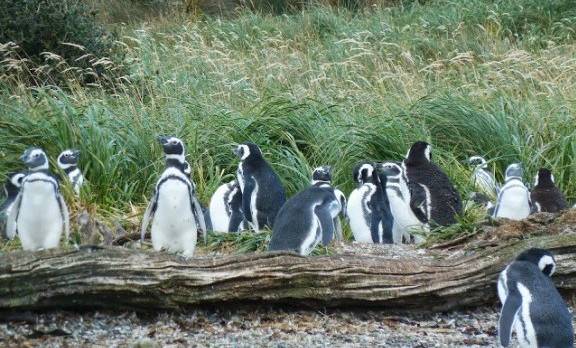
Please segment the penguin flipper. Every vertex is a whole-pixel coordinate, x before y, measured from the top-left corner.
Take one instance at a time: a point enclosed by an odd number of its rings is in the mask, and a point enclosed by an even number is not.
[[[60,206],[63,223],[65,236],[67,241],[69,240],[70,228],[70,224],[69,211],[65,201],[62,195],[59,194],[58,197],[59,204]]]
[[[500,343],[503,347],[507,347],[509,344],[511,339],[512,329],[516,316],[521,307],[522,299],[521,294],[513,286],[510,290],[500,313],[499,326],[498,333],[499,331],[499,339]]]
[[[202,231],[202,232],[204,243],[206,243],[207,239],[207,232],[206,221],[205,221],[203,212],[200,203],[192,190],[191,191],[190,193],[193,206],[192,205],[193,212],[199,225],[199,227]]]
[[[255,186],[254,177],[244,177],[244,188],[242,192],[242,210],[246,218],[249,222],[256,225],[259,221],[253,221],[253,213],[251,210],[251,204],[252,196]]]
[[[240,212],[236,211],[233,211],[231,215],[228,228],[228,232],[239,232],[240,228],[240,226],[244,220],[244,216]]]
[[[22,189],[17,196],[7,217],[6,226],[6,235],[9,240],[13,239],[16,234],[17,230],[17,219],[22,199]]]
[[[146,231],[150,222],[154,215],[157,208],[157,193],[156,191],[152,199],[149,203],[143,217],[141,229],[141,241],[143,242],[145,238]]]
[[[334,211],[339,208],[339,204],[334,200],[327,203],[321,204],[314,209],[316,217],[318,218],[322,231],[322,245],[327,246],[334,238],[335,233],[334,218]]]
[[[415,215],[418,220],[423,223],[428,223],[428,218],[426,210],[424,206],[426,203],[426,192],[420,185],[412,183],[414,184],[409,184],[410,196],[410,207],[412,211]]]

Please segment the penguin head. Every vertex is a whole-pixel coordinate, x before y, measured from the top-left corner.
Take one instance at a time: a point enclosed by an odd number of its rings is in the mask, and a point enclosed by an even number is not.
[[[508,166],[505,173],[505,180],[507,180],[511,178],[517,178],[522,179],[523,173],[522,163],[513,163]]]
[[[24,153],[20,158],[20,159],[28,168],[31,171],[47,170],[49,167],[48,159],[45,153],[42,149],[38,148],[28,148]]]
[[[403,169],[400,164],[399,164],[395,162],[385,162],[381,164],[379,164],[377,169],[383,173],[387,178],[398,178],[402,177]]]
[[[246,142],[244,143],[239,145],[235,147],[233,151],[236,155],[242,161],[244,161],[248,159],[255,159],[260,158],[262,157],[262,153],[259,147],[255,144],[251,142]]]
[[[158,136],[158,140],[162,146],[167,159],[175,159],[182,163],[185,161],[185,149],[183,141],[178,138],[170,136]]]
[[[57,161],[57,165],[62,169],[66,169],[68,168],[77,166],[80,154],[80,150],[70,149],[64,151],[58,156]]]
[[[472,156],[468,159],[468,163],[473,166],[483,168],[487,168],[487,162],[483,157],[479,156]]]
[[[374,166],[373,164],[364,162],[364,163],[357,164],[353,170],[353,176],[354,181],[361,185],[368,182],[371,182],[373,177],[374,171]]]
[[[545,187],[554,187],[554,177],[550,170],[545,168],[540,168],[535,178],[535,181],[534,186]]]
[[[326,182],[330,183],[331,182],[332,174],[332,170],[330,166],[322,166],[315,168],[313,171],[312,178],[312,182],[313,184],[317,182]]]
[[[431,150],[431,145],[426,142],[422,141],[416,141],[411,147],[408,152],[406,156],[406,162],[413,164],[425,163],[430,162],[432,157]]]
[[[545,275],[550,276],[554,273],[556,267],[556,263],[552,253],[544,249],[536,248],[531,248],[522,252],[516,259],[516,261],[524,261],[529,262],[536,265]]]
[[[25,175],[24,173],[16,172],[12,172],[14,173],[9,173],[6,182],[4,186],[4,190],[7,197],[15,196],[18,192],[22,184],[23,178],[24,180]]]

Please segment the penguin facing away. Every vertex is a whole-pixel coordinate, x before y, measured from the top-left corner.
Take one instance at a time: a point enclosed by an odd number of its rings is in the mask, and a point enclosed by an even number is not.
[[[337,200],[331,188],[324,186],[310,186],[289,199],[281,208],[274,224],[271,240],[269,246],[269,251],[285,250],[294,251],[303,256],[309,255],[316,246],[321,243],[324,235],[334,235],[334,219],[338,214],[340,210],[340,204]]]
[[[166,166],[157,183],[153,196],[144,215],[141,228],[141,239],[143,240],[149,224],[151,223],[151,236],[153,247],[157,252],[163,249],[173,252],[181,252],[184,256],[188,257],[193,255],[197,241],[197,235],[199,228],[206,237],[206,225],[200,204],[196,197],[194,187],[188,176],[184,173],[185,153],[184,143],[179,138],[162,136],[157,139],[161,143],[166,159]]]
[[[67,206],[59,190],[58,181],[50,174],[48,158],[41,148],[29,148],[20,158],[28,168],[28,174],[23,178],[20,191],[8,216],[7,223],[7,237],[12,239],[17,232],[24,250],[38,250],[58,247],[63,231],[67,241],[69,234],[69,215]]]
[[[336,198],[340,205],[340,211],[338,215],[342,215],[345,219],[346,215],[346,198],[342,191],[332,185],[332,168],[329,166],[321,166],[314,169],[312,175],[312,180],[311,184],[314,186],[321,186],[331,188],[334,192]],[[323,245],[328,245],[333,237],[337,240],[343,240],[343,234],[341,222],[339,218],[336,216],[334,221],[335,227],[335,236],[325,235],[323,238]]]
[[[83,185],[84,179],[83,175],[78,167],[78,162],[80,154],[79,150],[69,149],[64,151],[58,156],[57,160],[57,164],[59,168],[63,170],[66,174],[69,181],[76,195],[79,196],[81,187]]]
[[[252,228],[257,231],[265,227],[273,228],[276,215],[286,201],[284,188],[278,176],[264,158],[260,149],[256,144],[249,142],[236,146],[234,153],[239,157],[240,161],[237,172],[237,178],[242,194],[242,210],[246,219]]]
[[[516,332],[520,347],[554,347],[563,348],[574,347],[574,332],[572,324],[572,317],[564,301],[546,272],[553,272],[554,261],[549,252],[541,249],[531,249],[522,254],[501,272],[498,282],[498,294],[502,303],[502,307],[498,324],[499,342],[502,346],[506,347],[510,344],[512,331]]]
[[[376,191],[368,203],[372,210],[372,216],[371,231],[373,242],[375,243],[394,244],[393,231],[394,219],[391,210],[386,188],[387,184],[387,177],[379,170],[375,170],[375,173],[372,178],[373,179],[373,183],[376,187]]]
[[[531,209],[530,193],[522,181],[523,170],[520,163],[515,163],[508,166],[506,170],[505,182],[499,193],[493,215],[494,218],[506,218],[514,220],[521,220],[529,216]]]
[[[209,210],[213,230],[217,232],[238,232],[246,229],[244,215],[242,211],[242,194],[238,182],[235,180],[219,186],[212,196],[210,201]]]
[[[350,227],[356,241],[363,243],[374,243],[372,238],[371,229],[371,220],[372,209],[368,203],[376,191],[376,186],[372,183],[375,172],[374,166],[370,163],[360,163],[353,168],[353,179],[357,184],[357,188],[352,191],[347,202],[347,209],[346,213],[348,217]]]
[[[555,185],[553,176],[550,170],[544,168],[540,168],[535,179],[535,183],[530,195],[532,203],[536,212],[543,212],[556,213],[568,209],[568,205],[564,195]]]
[[[4,186],[4,200],[0,206],[0,238],[8,238],[6,231],[6,225],[8,216],[20,191],[21,185],[25,175],[24,173],[9,173],[8,177]]]
[[[468,163],[474,167],[472,175],[472,180],[477,190],[489,197],[496,197],[499,191],[499,187],[493,174],[488,168],[487,161],[483,157],[479,156],[473,156],[468,159]]]
[[[407,243],[414,239],[417,243],[424,240],[417,234],[413,235],[412,232],[416,232],[429,233],[429,226],[418,219],[410,207],[411,196],[406,177],[401,163],[393,162],[385,162],[377,166],[377,170],[381,171],[386,177],[386,191],[390,205],[390,209],[393,217],[393,240],[395,244],[399,244],[403,242]]]
[[[446,174],[436,165],[431,160],[431,145],[422,141],[418,141],[411,146],[402,164],[407,177],[411,194],[411,207],[415,214],[421,222],[445,226],[456,223],[456,216],[462,213],[462,202],[459,194]]]

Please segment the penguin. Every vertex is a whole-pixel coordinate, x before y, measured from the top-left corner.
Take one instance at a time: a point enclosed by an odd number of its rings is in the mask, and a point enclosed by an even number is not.
[[[393,243],[393,237],[392,233],[393,223],[393,219],[385,187],[386,185],[386,177],[376,172],[374,164],[370,163],[361,163],[353,169],[354,179],[357,183],[359,187],[350,194],[347,207],[347,212],[352,232],[356,241],[364,243]]]
[[[502,306],[498,325],[499,343],[506,348],[510,344],[512,331],[516,332],[517,339],[521,347],[549,347],[566,348],[574,346],[574,332],[572,324],[572,317],[564,301],[549,277],[553,272],[555,266],[554,259],[548,251],[541,249],[530,249],[523,253],[500,273],[498,284],[498,293]]]
[[[58,156],[57,160],[57,164],[59,168],[63,170],[66,174],[69,181],[77,197],[80,195],[80,190],[83,184],[84,180],[83,175],[78,167],[78,163],[80,152],[79,150],[69,149],[64,151]]]
[[[390,209],[393,217],[393,243],[398,244],[403,242],[407,243],[413,240],[417,243],[423,242],[423,238],[418,234],[413,234],[413,232],[425,234],[429,232],[429,225],[419,220],[410,207],[411,196],[406,176],[401,163],[395,162],[385,162],[377,166],[377,170],[382,172],[386,177],[386,191],[390,205]]]
[[[244,215],[242,211],[242,194],[238,181],[234,180],[230,182],[219,186],[212,196],[209,205],[209,215],[212,222],[212,227],[215,232],[238,232],[247,229],[245,222]]]
[[[7,218],[9,214],[20,191],[21,186],[25,173],[9,173],[8,177],[4,186],[4,200],[0,206],[0,237],[7,239],[8,237],[6,233],[6,226]]]
[[[303,256],[309,255],[318,244],[322,242],[324,236],[330,235],[334,235],[335,231],[334,220],[340,212],[340,203],[336,198],[333,191],[330,187],[322,186],[311,186],[298,193],[287,201],[280,210],[274,225],[268,251],[276,251],[281,250],[294,251]]]
[[[474,167],[472,175],[472,181],[477,190],[489,197],[496,197],[499,191],[499,187],[493,173],[488,169],[487,161],[483,157],[479,156],[473,156],[468,159],[468,163]]]
[[[20,158],[29,169],[22,181],[21,188],[7,219],[7,237],[12,239],[17,232],[24,250],[36,250],[54,248],[58,247],[63,231],[67,241],[69,236],[69,214],[67,206],[60,192],[58,182],[50,172],[48,159],[44,151],[39,148],[28,148]]]
[[[411,206],[413,211],[421,222],[443,226],[447,226],[456,223],[456,216],[462,213],[462,202],[459,194],[448,177],[438,166],[431,162],[431,145],[422,141],[418,141],[412,145],[402,163],[402,165],[407,177],[411,194]]]
[[[514,220],[521,220],[529,216],[531,209],[531,204],[529,191],[522,181],[523,171],[522,167],[520,163],[515,163],[507,166],[505,177],[505,182],[498,194],[496,205],[494,209],[493,218],[506,218]]]
[[[535,183],[530,194],[532,203],[536,212],[543,212],[556,213],[568,209],[568,205],[564,195],[554,184],[554,177],[549,169],[541,168],[535,178]]]
[[[273,228],[276,215],[286,200],[285,190],[278,176],[264,158],[260,149],[255,143],[247,142],[237,146],[234,151],[240,160],[237,172],[237,178],[242,194],[242,210],[246,219],[254,231],[258,231],[266,227]]]
[[[337,188],[332,185],[332,168],[329,166],[321,166],[314,169],[312,173],[312,179],[311,184],[314,186],[324,186],[330,188],[334,191],[336,198],[340,204],[340,211],[338,215],[342,215],[345,219],[346,215],[346,198],[343,192]],[[337,216],[334,222],[336,227],[335,230],[335,236],[334,236],[336,240],[343,240],[343,236],[342,225],[339,218]],[[322,244],[327,245],[331,241],[327,235]]]
[[[158,140],[162,146],[166,159],[166,166],[156,185],[153,197],[150,202],[144,215],[141,228],[141,237],[143,241],[149,224],[151,223],[151,237],[154,250],[159,251],[163,248],[172,252],[180,252],[186,257],[192,256],[196,248],[198,230],[200,229],[206,239],[206,226],[200,203],[196,197],[193,183],[184,172],[185,166],[185,150],[184,143],[176,137],[160,136]]]

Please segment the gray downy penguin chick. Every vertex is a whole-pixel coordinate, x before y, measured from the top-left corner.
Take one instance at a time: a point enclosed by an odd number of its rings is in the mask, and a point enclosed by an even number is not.
[[[493,215],[493,218],[506,218],[514,220],[521,220],[529,216],[531,209],[530,195],[527,188],[522,181],[523,171],[522,167],[520,163],[515,163],[508,166],[506,170],[505,182],[500,191],[497,200]]]
[[[9,173],[6,182],[4,186],[4,198],[2,203],[0,206],[0,237],[3,238],[8,239],[6,232],[6,225],[8,216],[20,191],[21,186],[25,175],[24,173]]]
[[[443,226],[454,224],[456,221],[456,216],[462,213],[462,204],[461,197],[448,177],[442,170],[431,161],[431,145],[422,141],[418,141],[411,146],[402,164],[407,177],[411,194],[411,206],[413,211],[421,222]]]
[[[555,264],[553,257],[548,251],[541,249],[529,249],[521,254],[500,274],[498,282],[498,293],[502,306],[498,327],[500,344],[506,348],[511,342],[511,333],[515,330],[520,347],[551,347],[564,348],[573,347],[574,341],[574,332],[572,324],[572,317],[564,301],[549,277],[554,272]]]
[[[82,173],[78,167],[78,162],[80,154],[79,150],[69,149],[64,151],[59,155],[57,159],[57,163],[58,167],[64,171],[70,184],[71,184],[76,196],[80,196],[80,190],[84,182],[84,178]]]
[[[346,198],[342,191],[332,185],[332,168],[329,166],[321,166],[314,169],[312,175],[312,179],[311,184],[314,186],[323,187],[327,187],[332,189],[336,198],[340,205],[340,210],[339,215],[346,217]],[[329,244],[334,237],[337,240],[343,240],[343,236],[342,225],[340,220],[338,216],[334,219],[335,229],[335,236],[325,235],[324,234],[322,242],[325,246]]]
[[[24,250],[38,250],[58,247],[63,231],[67,241],[69,236],[69,214],[67,206],[59,190],[59,185],[56,179],[50,174],[48,158],[41,148],[29,148],[20,158],[28,168],[28,173],[23,179],[21,188],[7,219],[7,237],[12,239],[17,232]]]
[[[556,186],[554,182],[554,177],[549,169],[541,168],[535,178],[535,183],[530,195],[535,212],[543,212],[556,213],[568,209],[568,205],[564,195]]]
[[[493,173],[489,170],[487,162],[483,157],[479,156],[473,156],[468,159],[468,163],[472,166],[475,166],[472,175],[472,180],[476,189],[481,193],[489,197],[496,198],[499,190],[499,186],[495,178]]]
[[[278,176],[264,158],[260,149],[255,143],[247,142],[236,147],[234,152],[240,160],[237,172],[237,178],[242,194],[242,210],[246,219],[254,231],[258,231],[266,227],[273,228],[275,219],[280,209],[286,201],[286,197],[284,188]]]
[[[419,236],[419,232],[425,234],[429,232],[429,228],[428,224],[421,222],[415,215],[410,206],[411,197],[407,179],[401,163],[393,162],[385,162],[377,166],[380,171],[387,177],[386,186],[386,190],[390,205],[390,209],[394,218],[393,231],[393,239],[395,244],[408,243],[413,240],[418,243],[423,241],[423,238]]]
[[[211,197],[209,208],[209,213],[214,232],[237,232],[245,230],[248,228],[242,209],[242,194],[238,181],[234,180],[230,182],[220,185]]]
[[[200,204],[195,194],[194,187],[188,176],[184,173],[185,161],[185,152],[184,143],[179,138],[162,136],[158,138],[166,157],[166,166],[156,185],[154,194],[143,217],[141,232],[141,239],[143,240],[149,224],[151,223],[151,237],[154,250],[159,251],[163,249],[173,252],[181,253],[186,257],[192,256],[196,248],[198,230],[201,230],[205,239],[206,233],[206,225]]]
[[[309,255],[316,246],[321,243],[324,235],[334,235],[334,220],[337,216],[340,210],[340,204],[336,198],[331,188],[323,186],[310,186],[289,199],[280,210],[273,228],[272,236],[269,246],[269,251],[276,251],[281,250],[294,251],[301,255]]]

